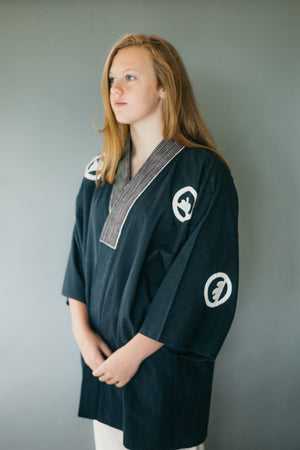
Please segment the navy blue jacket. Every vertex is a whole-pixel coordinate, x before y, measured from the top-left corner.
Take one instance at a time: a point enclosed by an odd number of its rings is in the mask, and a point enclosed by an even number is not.
[[[88,166],[77,198],[76,220],[62,294],[87,304],[92,329],[104,339],[113,351],[124,345],[138,332],[166,344],[142,362],[138,371],[128,384],[122,388],[100,382],[82,360],[83,372],[79,416],[97,420],[124,431],[124,446],[132,450],[170,450],[198,445],[206,440],[214,362],[231,325],[236,306],[238,282],[238,233],[237,229],[238,201],[231,174],[218,156],[206,148],[186,148],[173,141],[161,141],[137,174],[130,181],[130,152],[128,148],[118,167],[115,183],[96,187],[95,181],[98,162],[97,156]]]

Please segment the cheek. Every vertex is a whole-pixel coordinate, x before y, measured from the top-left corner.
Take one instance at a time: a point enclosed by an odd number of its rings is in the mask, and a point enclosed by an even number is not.
[[[152,87],[149,87],[149,89],[145,90],[141,96],[140,95],[140,100],[146,105],[156,104],[158,101],[160,97],[159,95],[159,91],[156,89]]]
[[[156,83],[152,85],[151,84],[151,88],[149,88],[148,93],[149,91],[149,96],[155,101],[161,98],[161,92],[159,88],[158,88]]]

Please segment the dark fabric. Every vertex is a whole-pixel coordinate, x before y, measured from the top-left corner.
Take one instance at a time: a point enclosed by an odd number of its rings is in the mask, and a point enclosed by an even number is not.
[[[207,149],[184,148],[157,174],[154,170],[152,181],[133,203],[124,223],[115,249],[98,240],[109,214],[109,205],[112,186],[106,184],[98,189],[91,177],[84,178],[77,200],[76,222],[62,294],[87,303],[92,328],[102,336],[113,351],[124,345],[138,332],[164,343],[163,347],[143,361],[137,373],[125,387],[119,388],[102,383],[93,377],[89,368],[83,363],[83,377],[79,412],[79,416],[95,419],[124,431],[124,446],[132,450],[170,450],[198,445],[205,440],[207,433],[214,361],[229,330],[235,311],[238,282],[238,238],[237,227],[238,205],[236,191],[230,173],[218,157]],[[112,209],[122,202],[122,193]]]

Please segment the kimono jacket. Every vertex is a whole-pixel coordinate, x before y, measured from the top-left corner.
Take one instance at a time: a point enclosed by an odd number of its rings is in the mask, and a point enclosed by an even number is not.
[[[134,377],[122,389],[99,381],[82,359],[83,374],[78,416],[97,420],[123,431],[123,445],[130,450],[170,450],[198,445],[206,440],[213,373],[215,359],[229,330],[235,312],[238,283],[238,235],[237,228],[238,200],[232,177],[228,169],[218,156],[206,148],[186,148],[173,141],[162,140],[136,175],[130,181],[130,145],[126,146],[125,154],[118,165],[115,182],[96,187],[95,180],[99,157],[94,158],[87,167],[76,201],[76,219],[63,288],[63,295],[84,302],[87,306],[92,329],[102,337],[113,351],[124,345],[139,332],[165,345],[143,361]]]

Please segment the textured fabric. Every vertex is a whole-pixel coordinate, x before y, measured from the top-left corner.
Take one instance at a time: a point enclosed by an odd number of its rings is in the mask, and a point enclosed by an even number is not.
[[[235,312],[238,282],[237,196],[231,175],[218,156],[204,148],[182,148],[177,144],[162,142],[152,154],[136,176],[119,191],[110,209],[112,186],[107,184],[100,188],[95,187],[95,163],[89,164],[77,198],[76,217],[71,249],[63,287],[63,295],[86,303],[92,328],[104,339],[113,352],[124,345],[139,332],[164,344],[161,348],[143,361],[134,377],[122,388],[99,382],[82,360],[83,372],[79,416],[98,420],[124,432],[124,446],[133,450],[171,450],[175,448],[188,448],[206,441],[214,365],[214,361],[228,332]],[[119,233],[106,229],[107,244],[99,240],[104,227],[115,216]],[[172,150],[166,162],[164,150]],[[138,181],[147,178],[147,186]],[[109,245],[113,237],[115,248]],[[122,180],[130,179],[123,174]]]
[[[123,433],[122,431],[109,426],[98,421],[94,420],[93,425],[95,444],[95,450],[122,450],[127,449],[123,445]],[[188,448],[179,450],[205,450],[204,444],[203,444]]]
[[[128,171],[127,177],[121,169],[123,166],[123,161],[129,162],[129,158],[124,157],[119,165],[117,178],[111,195],[110,208],[110,212],[104,224],[99,241],[115,249],[116,247],[124,224],[129,212],[139,197],[153,180],[164,168],[184,147],[173,141],[167,141],[163,140],[156,148],[135,177],[126,184],[123,183],[129,178],[130,166],[126,164],[124,169]],[[118,192],[116,200],[113,195],[119,186],[119,178],[121,178],[124,187],[121,193]]]

